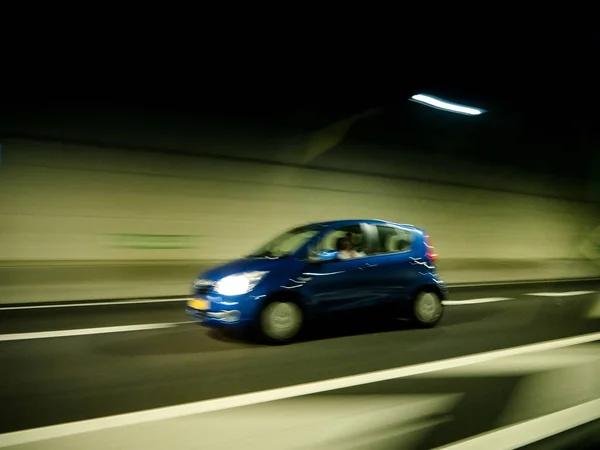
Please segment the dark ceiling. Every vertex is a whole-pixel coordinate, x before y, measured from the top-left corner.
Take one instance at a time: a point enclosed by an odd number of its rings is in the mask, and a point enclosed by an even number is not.
[[[13,79],[3,96],[4,112],[42,108],[51,113],[61,115],[61,109],[79,110],[93,114],[99,111],[130,110],[134,113],[183,114],[236,123],[274,127],[282,126],[315,129],[370,108],[382,107],[393,120],[409,108],[406,99],[416,92],[424,92],[489,110],[486,121],[494,121],[498,126],[516,122],[540,128],[575,122],[592,129],[598,114],[600,68],[596,62],[600,47],[599,33],[589,32],[557,32],[555,28],[537,29],[528,26],[521,29],[507,27],[500,33],[433,34],[428,31],[398,36],[395,29],[368,39],[362,35],[349,40],[344,36],[327,40],[299,38],[292,44],[271,40],[271,46],[254,47],[225,51],[215,50],[213,56],[172,47],[168,60],[157,55],[153,48],[137,49],[135,54],[120,54],[109,60],[73,58],[67,65],[56,63],[40,69],[42,63],[30,58],[31,70],[4,72]],[[433,115],[448,123],[462,120]]]
[[[88,106],[96,105],[161,109],[166,108],[242,116],[271,115],[278,116],[298,110],[330,111],[343,113],[368,107],[402,103],[413,91],[425,91],[489,108],[547,110],[549,105],[586,104],[585,97],[598,96],[597,80],[600,74],[596,61],[600,48],[599,32],[558,32],[554,29],[508,28],[501,33],[455,35],[443,32],[400,35],[393,30],[371,37],[357,36],[341,39],[296,38],[293,43],[273,42],[266,46],[222,50],[214,49],[212,54],[192,53],[187,49],[172,47],[169,59],[161,58],[151,46],[136,49],[136,54],[120,53],[108,60],[74,55],[72,59],[45,65],[48,55],[38,61],[30,56],[3,73],[7,81],[3,101],[13,103]]]
[[[73,57],[66,63],[29,58],[28,65],[15,65],[4,73],[3,113],[9,115],[16,111],[41,110],[58,117],[62,110],[78,111],[91,117],[113,111],[187,117],[269,128],[283,127],[314,130],[370,108],[382,108],[384,113],[359,122],[350,131],[347,138],[396,146],[411,145],[434,152],[461,152],[468,157],[480,157],[484,147],[490,160],[521,161],[526,153],[532,165],[544,160],[556,172],[568,169],[578,176],[585,172],[586,160],[600,140],[597,130],[600,70],[597,60],[600,50],[600,34],[589,32],[558,32],[554,29],[514,29],[508,26],[495,34],[432,34],[427,30],[417,34],[396,36],[396,29],[372,38],[338,36],[326,42],[321,38],[299,37],[293,46],[272,37],[267,45],[224,51],[216,49],[211,57],[198,48],[184,50],[170,46],[168,58],[158,55],[154,48],[137,49],[135,54],[122,54],[109,60]],[[476,120],[416,106],[406,100],[416,92],[424,92],[462,103],[484,108],[490,111]],[[583,155],[580,159],[567,156]]]

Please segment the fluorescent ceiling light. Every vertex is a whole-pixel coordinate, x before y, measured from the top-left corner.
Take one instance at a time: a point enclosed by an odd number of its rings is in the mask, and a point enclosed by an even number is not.
[[[470,115],[479,115],[485,112],[485,110],[466,106],[454,103],[448,102],[432,96],[421,94],[411,96],[410,100],[419,103],[442,110],[461,114]]]

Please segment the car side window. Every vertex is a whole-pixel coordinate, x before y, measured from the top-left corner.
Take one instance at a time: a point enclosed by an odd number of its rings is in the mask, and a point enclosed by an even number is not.
[[[366,255],[367,240],[360,225],[353,225],[333,230],[332,230],[326,234],[317,245],[316,252],[329,251],[345,252],[341,256],[341,260],[346,253],[346,251],[351,250],[349,253],[349,257],[362,257]],[[349,236],[351,244],[349,248],[344,248],[344,240]]]
[[[406,252],[412,250],[412,234],[410,231],[390,226],[377,225],[378,237],[374,250],[374,254],[382,254]]]

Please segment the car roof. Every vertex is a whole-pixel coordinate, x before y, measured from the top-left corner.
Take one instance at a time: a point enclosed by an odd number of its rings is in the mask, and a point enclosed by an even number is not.
[[[349,226],[360,223],[363,223],[375,225],[391,225],[403,227],[413,229],[421,232],[425,232],[423,230],[414,226],[415,225],[397,223],[383,220],[375,219],[347,219],[345,220],[341,220],[327,221],[309,224],[309,225],[313,226],[317,226],[325,228],[336,227],[342,227]]]

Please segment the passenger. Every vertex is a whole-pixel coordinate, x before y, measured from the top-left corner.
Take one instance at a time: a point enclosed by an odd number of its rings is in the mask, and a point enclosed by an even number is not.
[[[338,253],[338,259],[350,259],[365,256],[365,253],[357,251],[354,246],[352,239],[352,233],[347,233],[345,237],[341,241],[341,248]]]

